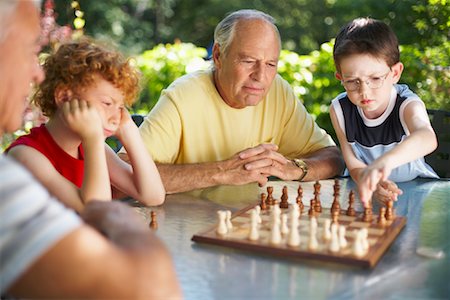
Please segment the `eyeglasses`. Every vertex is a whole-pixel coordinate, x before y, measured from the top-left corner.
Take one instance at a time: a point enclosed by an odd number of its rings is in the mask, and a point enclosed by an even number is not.
[[[381,88],[385,80],[391,71],[390,69],[387,73],[381,76],[371,77],[365,80],[357,79],[345,80],[341,80],[341,83],[347,91],[355,91],[360,89],[361,87],[362,82],[363,82],[371,89],[376,89]]]

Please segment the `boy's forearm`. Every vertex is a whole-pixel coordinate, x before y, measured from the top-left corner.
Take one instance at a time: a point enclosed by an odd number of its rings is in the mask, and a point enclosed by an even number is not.
[[[111,200],[111,190],[107,162],[106,164],[105,145],[101,139],[96,140],[86,141],[83,144],[85,154],[85,158],[83,182],[80,191],[82,200],[85,204],[89,201],[96,199],[97,200]]]
[[[144,144],[138,130],[137,129],[128,133],[127,138],[122,141],[123,146],[127,152],[127,157],[126,161],[132,166],[133,171],[132,175],[134,184],[137,191],[138,200],[148,205],[159,205],[165,200],[165,190],[160,176],[156,166]]]

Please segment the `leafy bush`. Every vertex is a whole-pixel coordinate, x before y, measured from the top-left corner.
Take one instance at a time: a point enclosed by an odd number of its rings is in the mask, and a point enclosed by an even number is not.
[[[159,98],[161,91],[177,78],[185,74],[201,69],[205,69],[211,64],[203,59],[207,54],[207,50],[189,43],[176,43],[163,45],[161,44],[150,50],[146,51],[136,58],[136,62],[143,75],[142,83],[143,85],[143,90],[138,101],[134,106],[135,112],[140,113],[146,113],[155,105]]]

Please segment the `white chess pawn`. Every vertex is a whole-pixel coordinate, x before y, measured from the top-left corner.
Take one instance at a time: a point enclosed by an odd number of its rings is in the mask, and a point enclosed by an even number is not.
[[[324,222],[323,234],[323,238],[327,241],[331,239],[331,228],[330,230],[331,220],[329,219],[325,219]]]
[[[272,224],[270,238],[270,243],[273,244],[280,244],[281,242],[281,236],[280,225],[280,221],[279,219],[275,219]]]
[[[331,252],[338,252],[340,249],[338,233],[338,225],[334,223],[331,226],[331,240],[330,244],[329,249]]]
[[[258,204],[256,207],[255,205],[255,209],[257,213],[257,223],[260,224],[262,223],[262,219],[260,214],[261,212],[261,208]]]
[[[300,245],[300,235],[298,229],[298,227],[299,223],[298,218],[292,218],[291,221],[290,225],[291,225],[289,233],[288,241],[288,245],[292,247],[295,247]]]
[[[368,235],[368,230],[367,228],[363,228],[360,230],[361,234],[361,241],[362,247],[365,253],[367,252],[369,248]]]
[[[281,214],[281,210],[278,205],[274,205],[271,212],[272,216],[271,214],[271,218],[272,224],[276,219],[279,223],[281,221],[280,218]]]
[[[300,212],[299,209],[295,206],[290,206],[290,217],[291,223],[293,219],[297,219],[297,221],[300,216]]]
[[[232,211],[228,210],[226,212],[226,224],[228,231],[231,231],[233,227],[233,225],[231,221],[231,212]]]
[[[346,229],[344,225],[339,225],[339,244],[341,248],[343,248],[347,247],[347,241],[345,237]]]
[[[289,229],[287,224],[288,218],[287,214],[282,214],[281,217],[281,232],[283,235],[287,235],[289,233]]]
[[[251,211],[251,221],[250,230],[249,234],[248,239],[252,241],[255,241],[259,239],[259,233],[257,224],[258,222],[258,214],[257,210],[253,209]]]
[[[310,218],[310,230],[313,230],[314,229],[317,233],[317,229],[318,225],[316,217],[315,218],[314,216]]]
[[[362,236],[360,231],[358,230],[356,231],[355,232],[355,239],[353,245],[353,255],[360,258],[360,257],[364,256],[365,252],[363,248],[362,242],[361,240]]]
[[[225,235],[228,231],[226,221],[226,211],[222,211],[221,210],[217,211],[217,212],[219,220],[217,230],[216,232],[220,235]]]
[[[311,217],[310,222],[310,233],[308,245],[308,249],[311,250],[317,250],[318,248],[317,231],[317,220],[315,217]]]

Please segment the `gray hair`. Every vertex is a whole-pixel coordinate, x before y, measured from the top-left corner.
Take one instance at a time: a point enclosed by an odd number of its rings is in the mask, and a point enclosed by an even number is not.
[[[281,44],[281,40],[280,35],[278,29],[275,24],[275,19],[271,16],[263,12],[257,10],[251,9],[244,9],[233,12],[225,17],[216,27],[214,33],[214,43],[219,45],[222,53],[226,54],[228,48],[232,41],[236,24],[241,20],[246,20],[257,19],[265,21],[273,25],[274,29],[278,35],[280,44]]]
[[[21,0],[0,0],[0,43],[4,43],[3,42],[6,38],[10,29],[11,22],[10,21],[11,17],[15,12],[20,1],[23,1]],[[32,0],[33,4],[37,7],[35,8],[40,8],[41,4],[41,0]]]

